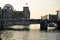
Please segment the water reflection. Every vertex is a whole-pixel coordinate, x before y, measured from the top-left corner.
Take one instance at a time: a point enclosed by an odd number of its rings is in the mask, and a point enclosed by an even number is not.
[[[11,31],[5,30],[7,31],[1,31],[1,33],[0,34],[1,34],[0,38],[3,38],[3,40],[59,40],[60,38],[59,34],[60,36],[60,32],[50,32],[38,31]]]
[[[12,38],[13,33],[11,31],[5,30],[4,31],[0,31],[1,33],[0,32],[1,36],[0,37],[4,39],[2,40],[9,40],[7,39],[11,40],[9,39]]]
[[[60,40],[60,31],[57,31],[56,36],[56,40]]]

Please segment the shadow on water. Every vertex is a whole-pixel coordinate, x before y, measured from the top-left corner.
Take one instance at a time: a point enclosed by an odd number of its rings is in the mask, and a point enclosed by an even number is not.
[[[4,30],[8,30],[17,31],[29,31],[29,29],[25,29],[24,27],[24,29],[20,29],[8,28],[2,28],[4,29],[0,29],[0,31]]]
[[[0,38],[0,40],[2,40],[2,38]]]
[[[0,33],[0,40],[7,40],[11,38],[12,36],[13,35],[11,31],[5,30],[1,30]]]
[[[2,35],[2,36],[0,36],[0,40],[16,40],[15,38],[12,37],[16,37],[17,36],[17,37],[20,35],[23,38],[23,40],[27,40],[29,34],[28,35],[29,31],[24,30],[24,31],[18,31],[18,30],[15,31],[15,30],[2,30],[0,31],[0,35]],[[16,36],[15,35],[16,34]],[[17,39],[18,40],[18,38]],[[17,35],[18,35],[18,36]],[[12,38],[12,39],[11,39]]]

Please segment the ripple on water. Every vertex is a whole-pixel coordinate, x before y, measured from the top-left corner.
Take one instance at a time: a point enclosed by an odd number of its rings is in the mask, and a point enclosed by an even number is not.
[[[3,38],[3,40],[59,40],[60,38],[59,34],[60,36],[60,32],[56,32],[50,31],[50,32],[38,31],[16,31],[8,30],[10,31],[6,30],[3,30],[5,31],[0,31],[1,36],[0,37],[1,38]]]

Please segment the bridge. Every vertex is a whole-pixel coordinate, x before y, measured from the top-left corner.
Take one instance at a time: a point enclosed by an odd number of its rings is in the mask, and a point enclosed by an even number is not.
[[[60,21],[54,20],[50,20],[44,19],[46,20],[40,19],[0,19],[0,23],[1,25],[0,26],[7,27],[7,26],[18,25],[22,25],[27,26],[31,24],[40,24],[40,30],[47,30],[48,24],[53,22],[57,24],[57,25],[60,25]],[[29,29],[29,27],[28,27],[24,29]],[[59,30],[59,26],[58,27]],[[10,27],[9,26],[9,28],[10,28]]]

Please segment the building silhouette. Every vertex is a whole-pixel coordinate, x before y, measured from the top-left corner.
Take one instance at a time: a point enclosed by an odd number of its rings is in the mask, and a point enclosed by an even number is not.
[[[21,18],[26,19],[30,19],[30,12],[29,7],[23,7],[23,11],[15,11],[12,5],[10,4],[6,4],[1,10],[1,8],[0,6],[1,13],[2,11],[1,16],[6,19],[15,18],[13,19]]]
[[[20,24],[25,25],[29,25],[29,22],[26,20],[30,19],[30,12],[29,7],[23,7],[23,11],[18,11],[14,10],[13,6],[10,4],[6,4],[6,6],[5,4],[3,8],[0,7],[0,18],[1,22],[0,20],[0,25],[3,29],[4,28],[8,26],[15,25],[19,25],[17,24],[22,25]],[[27,26],[23,28],[29,28]],[[16,20],[17,22],[13,21]],[[2,19],[2,20],[1,21],[1,19]],[[21,20],[22,19],[24,20]],[[7,22],[7,20],[8,20],[8,21]],[[9,20],[10,20],[10,21],[9,22]],[[12,21],[11,22],[11,20],[12,20]],[[17,20],[18,20],[19,21],[17,21]]]
[[[18,25],[22,25],[27,26],[23,28],[26,29],[30,28],[28,26],[31,24],[40,24],[40,29],[43,30],[47,30],[47,28],[50,24],[55,25],[55,23],[58,27],[56,28],[59,29],[60,27],[60,20],[56,20],[59,19],[60,19],[60,14],[59,16],[60,12],[59,10],[57,13],[57,15],[50,15],[52,14],[46,15],[41,17],[41,19],[30,19],[30,12],[29,7],[23,7],[23,11],[18,11],[14,10],[13,6],[10,4],[6,4],[2,9],[0,6],[0,26],[4,28],[8,27],[6,26]],[[9,28],[10,28],[10,27],[9,26]]]

